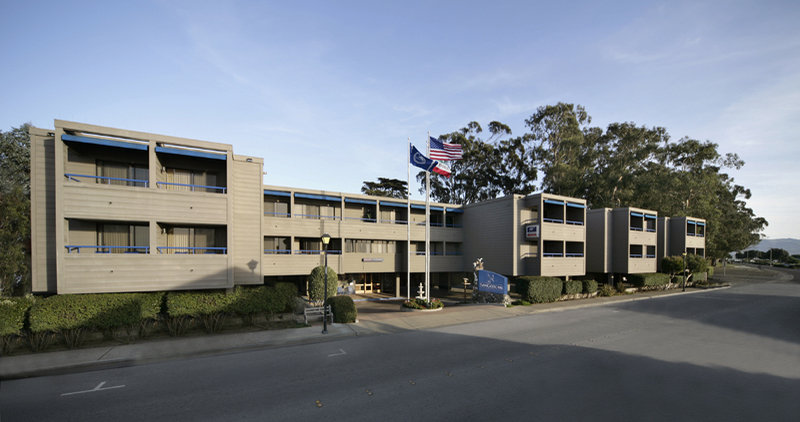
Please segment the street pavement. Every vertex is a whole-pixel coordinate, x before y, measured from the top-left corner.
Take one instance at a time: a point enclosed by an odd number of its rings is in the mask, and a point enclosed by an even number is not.
[[[733,288],[641,300],[643,296],[540,307],[456,306],[437,313],[400,313],[384,304],[364,303],[358,325],[334,325],[343,332],[316,342],[300,336],[283,345],[273,344],[175,359],[153,358],[148,364],[5,381],[0,386],[0,420],[312,420],[404,420],[415,419],[452,420],[570,420],[796,420],[800,410],[800,284],[791,273],[746,268],[725,275]]]

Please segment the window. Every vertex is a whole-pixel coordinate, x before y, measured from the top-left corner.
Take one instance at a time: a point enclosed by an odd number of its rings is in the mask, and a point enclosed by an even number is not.
[[[564,246],[564,242],[560,241],[543,241],[543,251],[542,255],[545,257],[564,257],[564,252],[563,250]]]
[[[380,213],[380,221],[383,223],[393,223],[395,219],[395,213],[393,209],[391,209],[381,208]]]
[[[345,239],[345,253],[362,253],[385,254],[395,254],[397,250],[396,248],[397,242],[393,241],[370,240],[356,239]]]
[[[583,242],[571,242],[569,241],[565,243],[566,250],[565,257],[584,257],[584,246]]]
[[[297,252],[301,254],[320,254],[322,248],[322,244],[321,239],[317,238],[299,238],[298,240],[300,249]]]
[[[280,217],[290,217],[289,204],[288,198],[281,198],[277,197],[265,196],[264,207],[264,214],[269,216]]]
[[[168,226],[163,228],[163,232],[166,236],[166,247],[162,246],[158,248],[160,253],[175,254],[223,254],[227,253],[226,242],[226,229],[218,227],[190,227]]]
[[[101,160],[96,160],[96,183],[112,185],[133,186],[146,187],[149,179],[149,172],[146,166],[139,164],[128,164],[120,162]]]
[[[264,254],[290,254],[290,237],[278,237],[264,236]]]
[[[149,227],[146,225],[136,225],[108,223],[97,223],[97,253],[147,253],[149,246]]]
[[[643,258],[643,249],[642,245],[630,245],[630,250],[629,257],[632,258]]]
[[[656,247],[653,245],[648,245],[646,248],[646,258],[656,258]]]
[[[165,188],[171,190],[201,192],[210,192],[214,193],[223,191],[217,188],[217,177],[216,173],[199,170],[195,170],[172,168],[166,168],[166,181]]]

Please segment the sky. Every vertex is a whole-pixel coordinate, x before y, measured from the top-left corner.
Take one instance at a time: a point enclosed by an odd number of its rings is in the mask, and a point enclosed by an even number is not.
[[[539,107],[561,101],[585,106],[594,126],[605,127],[614,121],[664,127],[675,141],[685,136],[718,143],[720,153],[737,153],[746,163],[742,169],[729,171],[737,183],[752,190],[748,205],[768,221],[767,238],[800,237],[797,211],[800,207],[800,23],[800,2],[794,1],[490,1],[126,1],[0,1],[0,131],[27,123],[50,129],[55,119],[232,144],[235,153],[264,158],[264,184],[358,193],[364,181],[385,177],[406,179],[406,139],[423,149],[428,131],[434,136],[463,128],[469,121],[507,123],[517,136],[527,132],[524,122]],[[419,183],[412,181],[411,191],[417,199]]]

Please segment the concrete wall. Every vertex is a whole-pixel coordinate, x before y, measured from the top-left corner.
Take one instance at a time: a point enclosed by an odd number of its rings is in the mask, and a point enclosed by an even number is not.
[[[261,266],[263,251],[262,223],[263,219],[263,192],[261,185],[263,164],[261,159],[241,156],[233,156],[233,182],[229,187],[230,193],[233,197],[233,244],[229,253],[233,255],[234,277],[234,284],[263,284],[263,272]]]
[[[30,175],[31,179],[31,218],[32,292],[37,293],[55,292],[57,279],[56,268],[55,213],[56,204],[55,199],[55,144],[53,134],[49,131],[32,127],[30,131],[31,151]]]

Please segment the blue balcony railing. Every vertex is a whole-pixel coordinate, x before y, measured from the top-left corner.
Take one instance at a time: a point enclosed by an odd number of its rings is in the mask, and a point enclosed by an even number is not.
[[[575,225],[584,225],[584,223],[583,221],[575,220],[566,220],[567,225],[568,224]]]
[[[372,222],[373,223],[378,221],[374,218],[369,218],[351,217],[344,217],[345,220],[352,220],[368,222]]]
[[[560,252],[545,252],[541,254],[545,257],[563,257],[563,254]]]
[[[118,246],[96,245],[64,245],[68,253],[80,253],[82,249],[94,249],[94,253],[99,253],[104,254],[113,253],[112,250],[126,250],[120,253],[136,254],[149,254],[149,246]]]
[[[149,181],[145,179],[136,179],[122,178],[99,176],[89,175],[70,173],[65,173],[64,176],[69,180],[77,182],[82,182],[79,178],[83,178],[94,179],[99,181],[103,181],[108,182],[104,184],[112,184],[111,181],[120,181],[133,184],[131,186],[136,186],[149,187]]]
[[[214,186],[202,185],[188,184],[168,182],[156,182],[157,186],[165,185],[166,186],[177,186],[190,187],[192,191],[196,191],[194,190],[198,188],[205,189],[210,189],[216,191],[221,191],[224,195],[228,189],[226,187]]]
[[[656,258],[656,255],[654,254],[648,254],[647,253],[646,258]]]
[[[568,257],[582,257],[585,255],[582,253],[566,253],[565,256]]]
[[[291,250],[285,249],[264,249],[264,253],[267,254],[291,254]]]
[[[264,215],[269,215],[279,217],[291,217],[291,213],[287,213],[271,212],[264,212]]]
[[[172,250],[172,254],[227,254],[227,247],[194,247],[172,246],[160,246],[156,248],[159,254],[168,253]]]
[[[559,223],[563,223],[564,221],[561,219],[545,217],[544,217],[541,219],[545,222]]]
[[[632,231],[643,231],[643,229],[644,228],[640,227],[631,226],[630,229]]]
[[[636,254],[632,253],[628,256],[630,256],[630,258],[641,258],[644,256],[641,254]]]

